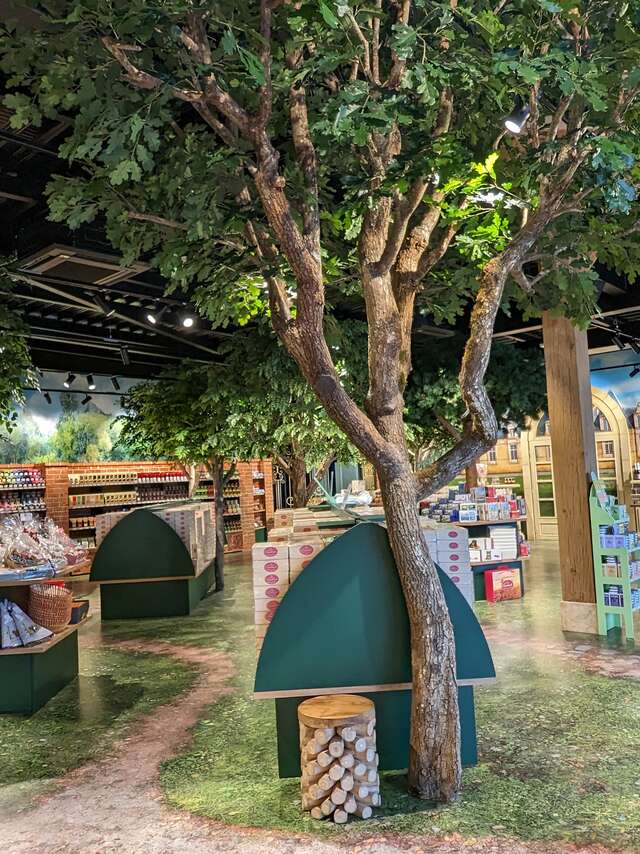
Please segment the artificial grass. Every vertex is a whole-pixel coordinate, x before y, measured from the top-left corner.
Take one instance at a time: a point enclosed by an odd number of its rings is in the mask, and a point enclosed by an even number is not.
[[[351,838],[378,833],[459,834],[469,838],[487,835],[549,841],[598,842],[636,849],[640,846],[640,768],[637,763],[640,747],[640,683],[585,674],[576,662],[529,651],[526,647],[502,649],[504,668],[500,668],[501,648],[496,649],[500,676],[494,685],[476,689],[480,765],[464,770],[462,799],[454,805],[436,808],[408,796],[404,774],[385,774],[382,781],[383,806],[369,822],[352,822],[345,828],[312,820],[300,809],[298,780],[278,780],[277,773],[274,703],[250,698],[255,665],[251,630],[247,628],[244,604],[233,613],[228,602],[218,601],[217,605],[205,607],[198,630],[183,626],[197,644],[206,635],[214,646],[221,644],[234,656],[236,692],[217,701],[194,729],[194,740],[188,751],[164,764],[160,781],[171,805],[224,822],[246,826]],[[236,605],[245,602],[248,573],[244,570],[231,581]],[[544,608],[541,602],[530,603],[537,610]]]
[[[168,702],[187,689],[193,683],[197,670],[170,657],[105,648],[83,650],[80,643],[80,677],[60,692],[45,706],[32,716],[0,715],[0,786],[54,778],[65,774],[89,760],[108,753],[113,741],[119,737],[127,724],[161,704]]]

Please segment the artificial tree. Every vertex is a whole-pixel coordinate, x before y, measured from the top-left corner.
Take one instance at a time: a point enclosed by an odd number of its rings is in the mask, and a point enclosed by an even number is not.
[[[2,63],[15,90],[6,100],[17,127],[60,109],[72,112],[73,125],[60,153],[87,166],[90,175],[55,181],[50,189],[52,216],[75,226],[103,214],[110,239],[130,258],[146,252],[175,287],[194,287],[203,310],[218,323],[246,321],[268,302],[272,324],[331,418],[376,469],[381,486],[389,536],[403,587],[411,625],[413,679],[409,785],[420,797],[453,799],[461,785],[454,638],[435,568],[421,537],[415,501],[443,485],[496,442],[497,424],[484,384],[496,313],[508,296],[530,312],[552,307],[584,322],[594,306],[595,257],[633,274],[637,267],[634,167],[638,146],[639,30],[634,3],[556,0],[377,0],[364,4],[343,0],[263,0],[254,4],[165,0],[159,3],[72,0],[50,11],[67,19],[26,33],[5,32]],[[458,383],[467,412],[459,442],[423,470],[413,473],[405,440],[404,391],[411,368],[411,333],[415,310],[454,311],[468,300],[473,302]],[[325,301],[345,292],[363,297],[368,323],[369,390],[362,408],[343,387],[325,336]],[[516,106],[507,132],[502,120]]]
[[[172,459],[183,465],[189,479],[188,494],[192,496],[198,483],[198,467],[203,464],[212,479],[215,499],[216,532],[215,587],[217,592],[224,588],[224,487],[236,468],[234,464],[225,472],[225,459],[234,459],[245,455],[246,447],[242,445],[243,433],[236,430],[229,418],[230,402],[236,402],[230,395],[229,385],[217,375],[216,368],[188,364],[168,370],[154,382],[140,384],[129,391],[125,399],[125,414],[122,418],[121,439],[136,452],[156,458]]]
[[[418,469],[426,462],[430,462],[452,448],[460,439],[463,433],[466,407],[457,379],[464,343],[462,336],[453,334],[444,347],[439,339],[428,345],[423,344],[414,355],[414,369],[410,377],[406,392],[406,422],[409,435],[408,446],[412,453],[414,469]],[[522,430],[529,418],[537,417],[546,406],[546,381],[542,351],[536,346],[517,346],[499,341],[493,347],[485,378],[485,385],[488,396],[501,428],[514,427]],[[466,488],[477,485],[477,467],[475,459],[466,468]]]
[[[4,274],[4,270],[0,269],[0,428],[10,433],[15,426],[18,418],[18,409],[25,401],[24,392],[25,388],[38,388],[38,378],[32,362],[27,343],[27,330],[20,317],[7,306],[6,300],[12,285],[11,280]]]

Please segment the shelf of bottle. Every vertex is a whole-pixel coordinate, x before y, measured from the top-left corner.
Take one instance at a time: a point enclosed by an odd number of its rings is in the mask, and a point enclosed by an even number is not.
[[[166,504],[170,503],[183,502],[188,500],[186,496],[184,497],[178,497],[170,499],[139,501],[133,501],[129,502],[101,504],[102,503],[75,505],[70,505],[68,509],[71,510],[84,510],[89,508],[93,509],[108,508],[117,508],[129,506],[152,505]]]
[[[0,510],[0,515],[13,515],[23,513],[41,513],[46,512],[46,508],[34,508],[26,506],[22,506],[22,507],[14,509],[6,510]]]
[[[19,486],[11,486],[4,484],[0,484],[0,492],[26,491],[45,490],[45,484],[38,485],[34,485],[28,486],[29,485]]]
[[[84,526],[77,526],[69,529],[69,534],[88,531],[97,529],[95,525],[86,525]]]

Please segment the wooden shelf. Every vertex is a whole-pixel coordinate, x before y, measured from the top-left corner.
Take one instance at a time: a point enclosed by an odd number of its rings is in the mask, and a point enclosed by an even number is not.
[[[38,578],[27,580],[9,580],[3,581],[0,575],[0,589],[12,587],[29,586],[33,584],[57,581],[63,578],[66,579],[71,573],[75,566],[68,566],[57,572],[55,576],[47,578]]]
[[[472,561],[470,565],[473,567],[486,566],[505,564],[509,564],[517,562],[521,563],[527,561],[529,557],[518,557],[511,559],[503,558],[495,560],[479,561]]]
[[[45,486],[43,483],[42,485],[24,486],[10,486],[0,485],[0,492],[22,491],[26,491],[45,490]]]
[[[518,518],[495,520],[462,521],[455,521],[447,524],[453,524],[466,527],[504,525],[511,524],[527,520],[526,515]]]
[[[23,506],[17,509],[9,510],[4,510],[0,511],[0,515],[15,515],[25,513],[46,512],[46,508],[31,508]]]
[[[0,649],[0,657],[16,655],[40,654],[46,652],[79,629],[85,623],[91,618],[87,617],[76,624],[67,626],[62,632],[56,634],[49,639],[40,643],[28,646],[24,646],[8,649]]]

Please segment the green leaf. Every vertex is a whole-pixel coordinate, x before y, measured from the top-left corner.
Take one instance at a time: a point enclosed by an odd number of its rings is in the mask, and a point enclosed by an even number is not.
[[[326,3],[320,0],[319,6],[320,12],[324,20],[330,27],[334,29],[339,26],[339,20],[333,12]]]

